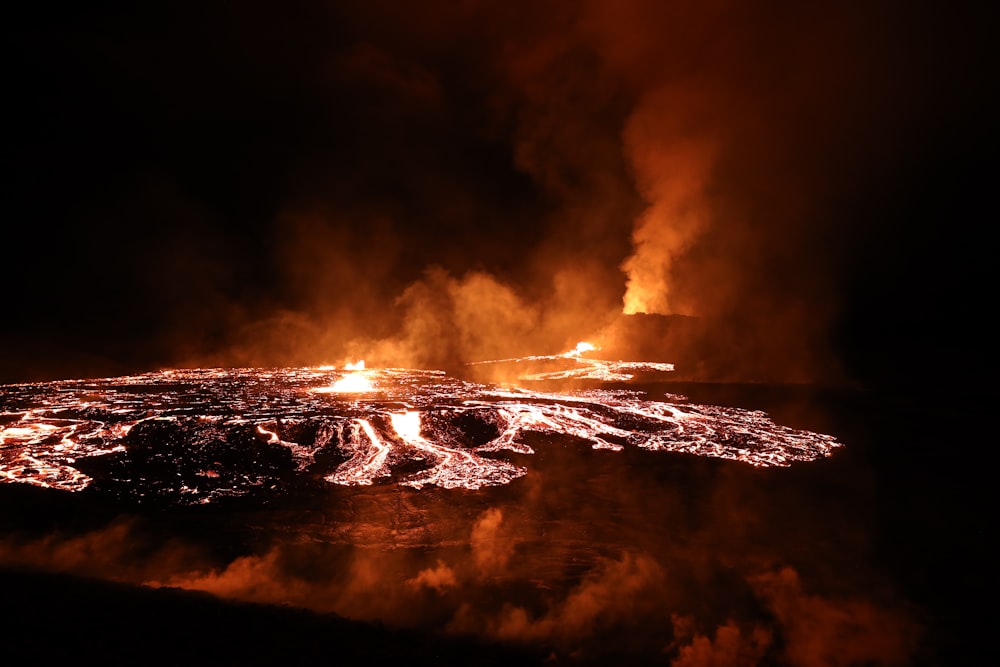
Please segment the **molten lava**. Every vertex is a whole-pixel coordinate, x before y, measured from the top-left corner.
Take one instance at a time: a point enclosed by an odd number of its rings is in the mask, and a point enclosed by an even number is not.
[[[554,355],[539,355],[475,362],[471,365],[511,365],[515,367],[528,369],[518,373],[519,380],[529,381],[560,380],[595,380],[605,382],[632,380],[637,373],[660,374],[674,371],[674,365],[669,363],[612,361],[583,357],[585,353],[598,350],[592,343],[580,341],[571,351]],[[534,368],[540,364],[549,367],[556,364],[556,370],[539,371]]]
[[[374,391],[374,386],[370,380],[363,374],[350,374],[336,381],[328,390],[336,393],[361,393]]]
[[[739,461],[755,466],[783,466],[827,456],[840,444],[831,436],[779,426],[762,412],[692,403],[677,395],[648,396],[633,390],[597,389],[550,393],[517,387],[480,384],[451,377],[438,371],[353,368],[329,384],[330,372],[317,369],[201,369],[168,371],[127,377],[15,385],[0,387],[0,480],[77,491],[94,485],[140,499],[159,498],[171,503],[201,503],[318,481],[351,486],[393,483],[411,487],[474,488],[507,484],[529,472],[500,454],[532,455],[542,439],[574,438],[602,450],[618,451],[630,446],[649,451],[686,453]],[[569,353],[481,363],[557,361],[569,367],[525,376],[529,379],[578,378],[622,381],[637,373],[668,372],[670,364],[597,360],[584,357],[594,347],[582,343]]]
[[[343,393],[363,393],[375,391],[375,386],[364,371],[365,367],[365,363],[363,359],[355,363],[349,363],[345,365],[345,370],[353,372],[342,377],[333,383],[330,387],[316,390],[322,392]]]

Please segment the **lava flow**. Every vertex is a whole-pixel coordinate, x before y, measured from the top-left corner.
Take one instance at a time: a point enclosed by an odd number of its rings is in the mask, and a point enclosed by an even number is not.
[[[11,385],[0,388],[0,480],[73,491],[94,487],[141,502],[154,499],[177,504],[210,503],[220,499],[325,484],[347,485],[398,484],[417,489],[427,486],[470,489],[507,484],[528,473],[523,459],[545,440],[527,434],[578,439],[597,449],[618,451],[627,447],[717,457],[759,466],[783,466],[827,456],[840,444],[831,436],[776,425],[764,412],[692,403],[677,395],[650,396],[634,390],[604,388],[558,392],[471,382],[435,370],[365,369],[361,362],[343,371],[316,368],[175,370],[124,377]],[[556,370],[525,373],[524,380],[552,379],[627,380],[637,373],[663,373],[672,370],[671,364],[598,360],[582,356],[593,347],[582,343],[569,353],[481,363],[558,363]]]

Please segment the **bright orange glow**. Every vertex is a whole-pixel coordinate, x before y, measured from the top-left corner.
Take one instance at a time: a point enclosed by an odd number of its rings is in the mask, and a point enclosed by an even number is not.
[[[289,450],[297,474],[317,465],[319,451],[329,447],[347,459],[323,476],[328,483],[351,486],[393,483],[418,489],[428,486],[471,489],[503,485],[527,474],[527,469],[497,455],[505,451],[530,456],[534,451],[530,433],[572,437],[597,449],[617,451],[629,448],[696,454],[764,467],[783,466],[828,456],[841,445],[831,436],[780,426],[762,412],[730,407],[695,404],[673,394],[653,395],[627,388],[544,391],[463,381],[438,371],[381,368],[342,372],[335,384],[312,388],[327,377],[311,368],[285,369],[198,369],[97,380],[45,383],[9,389],[26,393],[32,408],[0,413],[0,483],[21,483],[76,492],[90,486],[91,478],[76,468],[77,460],[127,451],[123,437],[140,423],[156,432],[158,423],[185,431],[195,444],[239,435],[248,424],[271,446]],[[636,374],[669,373],[670,364],[601,360],[578,355],[587,348],[582,344],[571,353],[511,359],[508,363],[560,362],[565,369],[526,375],[528,380],[575,379],[622,382]],[[194,471],[204,480],[217,480],[205,488],[184,485],[171,491],[182,504],[211,503],[220,498],[253,492],[257,478],[241,476],[229,486],[219,484],[233,475],[210,460]],[[222,414],[177,414],[177,407],[193,404],[217,406]],[[345,402],[317,396],[314,392],[371,392]],[[134,384],[142,388],[141,402],[129,390]],[[409,463],[419,463],[419,471],[406,470]],[[316,428],[300,429],[307,422]]]
[[[268,440],[269,444],[278,444],[281,442],[280,438],[277,433],[271,430],[265,428],[261,425],[257,425],[257,431],[262,435],[268,436]]]
[[[417,489],[430,485],[446,488],[464,488],[475,489],[480,487],[507,483],[512,479],[523,475],[525,470],[507,462],[481,457],[477,453],[448,446],[425,438],[421,432],[421,412],[409,410],[402,413],[393,413],[389,415],[391,427],[403,442],[434,462],[432,467],[408,478],[400,483]]]
[[[350,459],[325,478],[329,482],[346,486],[371,485],[375,479],[389,476],[390,471],[386,461],[391,449],[378,435],[367,419],[354,419],[346,426],[339,427],[339,439],[344,452],[350,454]]]
[[[361,374],[350,374],[338,380],[331,386],[330,391],[337,393],[361,393],[374,391],[374,385],[367,377]]]
[[[345,364],[345,371],[355,371],[342,377],[333,383],[330,387],[318,388],[313,390],[322,393],[365,393],[375,391],[375,387],[369,377],[369,374],[364,372],[366,362],[362,359],[355,362]]]
[[[390,415],[391,424],[395,432],[405,441],[410,442],[422,440],[420,433],[421,428],[420,413],[416,411],[409,411],[402,413],[394,413]]]

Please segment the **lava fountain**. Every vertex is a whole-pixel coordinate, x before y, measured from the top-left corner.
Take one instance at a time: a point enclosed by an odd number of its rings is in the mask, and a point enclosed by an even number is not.
[[[365,393],[374,391],[375,387],[365,372],[365,362],[363,359],[356,362],[346,364],[345,370],[350,372],[341,377],[333,383],[330,387],[319,388],[315,390],[321,392],[340,393]]]

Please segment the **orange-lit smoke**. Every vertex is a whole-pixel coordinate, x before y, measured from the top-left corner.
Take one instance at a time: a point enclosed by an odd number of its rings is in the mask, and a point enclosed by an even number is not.
[[[483,513],[473,526],[470,541],[474,563],[480,575],[486,577],[505,572],[509,561],[514,552],[516,535],[509,527],[504,525],[504,515],[501,509],[493,508]]]
[[[634,170],[638,188],[649,207],[637,218],[632,236],[634,251],[621,265],[627,277],[623,313],[693,314],[675,306],[671,294],[673,262],[690,248],[699,234],[710,222],[711,212],[706,192],[714,159],[713,138],[705,135],[706,129],[699,126],[698,117],[710,113],[689,96],[670,89],[662,89],[644,97],[629,119],[624,133],[626,150]]]
[[[790,567],[753,577],[752,583],[781,625],[785,642],[784,652],[788,663],[803,667],[845,667],[849,665],[868,664],[888,666],[910,664],[918,629],[912,618],[891,611],[869,600],[851,597],[823,597],[804,592],[798,573]]]
[[[111,328],[129,332],[130,350],[116,351],[94,317],[89,345],[80,345],[77,368],[113,371],[146,365],[312,365],[365,356],[374,364],[439,365],[525,353],[552,353],[606,326],[623,313],[691,314],[710,322],[697,335],[724,350],[715,366],[734,368],[733,376],[760,375],[737,367],[741,346],[764,367],[796,366],[797,380],[818,374],[814,358],[829,356],[831,326],[859,261],[850,248],[858,238],[875,249],[883,241],[856,212],[907,159],[902,151],[952,98],[921,88],[929,72],[954,78],[918,30],[899,30],[893,7],[852,1],[823,5],[723,0],[586,0],[371,2],[315,3],[288,11],[282,31],[253,8],[226,8],[211,25],[226,28],[225,40],[215,41],[207,28],[190,62],[225,63],[234,80],[255,82],[252,98],[220,94],[205,105],[202,92],[221,71],[206,67],[200,86],[164,68],[155,89],[203,129],[251,104],[283,112],[248,115],[246,144],[233,125],[233,145],[246,146],[250,165],[219,149],[220,179],[205,179],[194,156],[115,187],[71,222],[81,228],[106,218],[121,261],[94,265],[88,272],[122,288]],[[59,346],[41,340],[24,346],[49,374],[62,363]],[[136,68],[164,66],[176,61],[143,51],[133,64],[125,38],[115,57]],[[13,350],[6,355],[16,374],[30,370]],[[147,218],[148,235],[128,233]],[[61,315],[40,311],[56,330]],[[930,18],[910,12],[917,27]],[[220,43],[235,51],[218,59]],[[85,349],[107,347],[87,360]]]
[[[414,536],[439,525],[450,525],[436,542],[411,549],[374,544],[277,543],[240,556],[210,556],[203,548],[181,538],[157,538],[136,521],[120,521],[90,533],[49,535],[35,538],[7,536],[0,543],[0,566],[63,572],[155,587],[167,586],[208,592],[226,599],[301,607],[354,619],[475,636],[582,656],[659,655],[679,667],[758,664],[763,660],[800,667],[835,667],[857,664],[891,667],[910,663],[919,647],[920,631],[911,608],[840,576],[836,582],[808,581],[795,568],[768,565],[783,560],[782,551],[726,549],[728,537],[717,534],[736,520],[724,507],[693,532],[675,520],[679,535],[642,534],[641,544],[594,552],[589,537],[579,540],[581,514],[571,523],[548,522],[549,532],[540,536],[537,523],[546,511],[568,514],[561,502],[577,502],[575,494],[548,490],[544,501],[528,488],[528,506],[537,505],[526,517],[495,506],[462,520],[434,502],[426,506],[425,524]],[[349,528],[364,540],[383,532],[392,544],[403,537],[395,514],[355,516]],[[621,498],[602,497],[615,511],[642,506],[635,490],[618,489]],[[738,517],[743,530],[757,522],[750,509]],[[670,515],[680,509],[667,501],[654,516]],[[821,548],[816,557],[829,558]]]
[[[600,564],[577,586],[563,598],[554,602],[540,614],[535,614],[525,607],[513,604],[505,604],[497,611],[477,609],[472,604],[463,604],[458,610],[450,626],[451,630],[463,633],[471,632],[509,641],[524,642],[554,642],[560,646],[570,646],[586,638],[600,634],[619,623],[638,620],[654,604],[647,593],[659,589],[664,575],[658,564],[649,555],[626,553],[618,560],[609,560]]]
[[[574,319],[565,319],[554,299],[543,296],[533,300],[522,291],[488,273],[475,271],[456,277],[441,268],[433,267],[426,272],[423,278],[409,285],[395,301],[401,316],[400,327],[394,335],[379,339],[360,337],[350,342],[352,349],[365,350],[365,357],[372,366],[388,367],[446,368],[462,362],[504,358],[534,353],[541,349],[559,349],[571,344],[585,314],[582,310]],[[605,311],[598,309],[590,313],[591,323],[604,321],[612,311],[604,303]]]
[[[825,370],[828,326],[838,307],[828,269],[829,244],[817,244],[831,229],[823,204],[842,185],[829,177],[844,160],[841,138],[866,125],[860,96],[836,94],[846,89],[875,93],[864,54],[883,46],[856,38],[861,24],[848,13],[728,2],[589,1],[544,3],[422,3],[417,8],[380,1],[343,9],[342,20],[366,37],[329,55],[329,86],[356,92],[347,121],[384,129],[359,144],[349,167],[320,157],[302,166],[273,225],[271,256],[275,286],[269,297],[230,312],[226,351],[184,360],[189,363],[311,365],[364,357],[374,366],[446,367],[477,360],[556,352],[611,325],[625,313],[687,314],[706,319],[696,333],[659,342],[660,352],[690,355],[692,362],[672,358],[706,379],[811,379]],[[487,152],[475,165],[460,157]],[[851,55],[837,50],[851,42]]]
[[[716,629],[714,638],[700,634],[695,634],[688,643],[681,647],[677,656],[671,663],[671,667],[753,667],[760,664],[762,659],[773,642],[772,632],[765,627],[756,626],[749,630],[742,629],[732,620]],[[675,636],[685,637],[686,629],[692,621],[675,615],[672,619]]]

